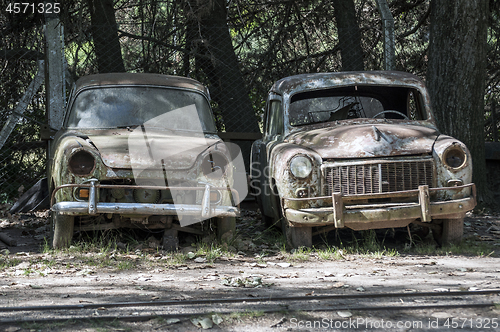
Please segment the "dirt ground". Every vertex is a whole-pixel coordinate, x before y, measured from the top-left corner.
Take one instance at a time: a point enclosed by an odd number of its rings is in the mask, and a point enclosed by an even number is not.
[[[43,213],[9,216],[5,214],[0,219],[1,233],[7,234],[17,242],[16,246],[3,245],[0,263],[0,331],[197,331],[202,329],[200,322],[213,324],[213,330],[236,331],[292,331],[296,330],[361,331],[383,330],[406,331],[435,331],[457,329],[464,331],[500,331],[500,298],[499,294],[479,297],[447,296],[449,292],[500,289],[500,216],[471,214],[465,220],[466,249],[436,248],[430,235],[419,245],[432,250],[424,253],[397,231],[392,237],[382,232],[384,249],[355,253],[348,250],[327,250],[357,240],[351,231],[314,239],[315,250],[285,251],[261,235],[267,232],[253,206],[248,206],[238,222],[240,241],[227,251],[217,249],[201,252],[187,243],[180,249],[185,260],[180,260],[174,255],[139,244],[130,250],[77,251],[57,252],[44,250],[45,238],[48,234],[47,215]],[[199,300],[213,298],[273,298],[307,295],[310,300],[249,303],[181,305],[165,302]],[[440,297],[426,298],[401,297],[315,300],[320,295],[338,295],[375,294],[388,292],[410,294],[416,292],[438,292]],[[398,309],[407,305],[443,305],[447,304],[467,305],[467,308]],[[19,306],[65,306],[42,311],[19,310]],[[126,302],[153,302],[162,305],[134,306],[108,306]],[[363,310],[374,305],[399,308],[393,309]],[[469,307],[478,303],[492,303],[487,307]],[[105,317],[122,317],[114,320],[97,320]]]

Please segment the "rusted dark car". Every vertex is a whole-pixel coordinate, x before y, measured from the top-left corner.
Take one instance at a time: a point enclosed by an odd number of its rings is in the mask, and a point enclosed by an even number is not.
[[[234,229],[234,217],[238,215],[240,198],[235,187],[238,174],[243,173],[244,188],[246,188],[246,178],[244,170],[238,173],[235,161],[238,155],[218,137],[209,101],[209,93],[205,86],[194,80],[187,78],[154,74],[115,73],[92,75],[79,79],[70,96],[63,127],[56,135],[51,145],[51,154],[49,167],[53,232],[53,246],[57,248],[69,246],[75,231],[105,230],[124,227],[158,231],[165,230],[164,247],[172,249],[177,246],[177,231],[183,231],[201,235],[211,226],[199,227],[206,220],[216,220],[219,233]]]
[[[438,131],[432,111],[429,96],[423,83],[418,77],[407,73],[383,71],[305,74],[289,77],[277,81],[270,89],[265,111],[263,139],[253,143],[251,161],[251,186],[266,220],[276,222],[281,219],[288,242],[295,247],[312,245],[312,228],[317,227],[317,232],[346,227],[357,230],[403,227],[413,223],[431,230],[439,244],[459,240],[463,233],[463,220],[465,213],[476,206],[475,187],[472,181],[472,163],[469,151],[463,143]]]

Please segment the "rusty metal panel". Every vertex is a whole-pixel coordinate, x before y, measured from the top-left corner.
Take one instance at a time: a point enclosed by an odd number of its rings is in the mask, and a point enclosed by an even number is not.
[[[325,195],[329,195],[333,192],[341,192],[344,194],[366,194],[388,192],[402,191],[416,189],[421,185],[428,185],[433,186],[435,182],[434,173],[434,163],[432,158],[424,158],[426,159],[393,160],[354,162],[337,165],[335,164],[324,167],[325,181]]]

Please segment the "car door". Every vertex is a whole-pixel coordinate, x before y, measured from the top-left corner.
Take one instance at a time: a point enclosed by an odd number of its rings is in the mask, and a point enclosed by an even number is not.
[[[252,146],[251,159],[251,163],[252,187],[256,196],[259,206],[264,216],[271,217],[276,217],[277,209],[275,202],[275,198],[272,194],[272,183],[269,177],[270,171],[269,159],[274,146],[283,140],[284,129],[283,120],[282,97],[279,95],[271,92],[268,97],[265,108],[263,130],[264,128],[263,138],[254,142]]]

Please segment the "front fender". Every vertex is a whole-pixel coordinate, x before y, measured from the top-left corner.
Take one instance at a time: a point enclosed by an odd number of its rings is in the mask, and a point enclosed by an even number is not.
[[[321,176],[320,171],[322,160],[318,154],[312,150],[290,143],[280,143],[272,150],[270,158],[270,176],[274,181],[278,193],[281,198],[293,198],[297,197],[297,190],[307,190],[309,197],[319,196],[321,192]],[[312,170],[310,175],[303,179],[296,178],[290,171],[290,160],[297,155],[304,155],[310,158],[312,165]]]

